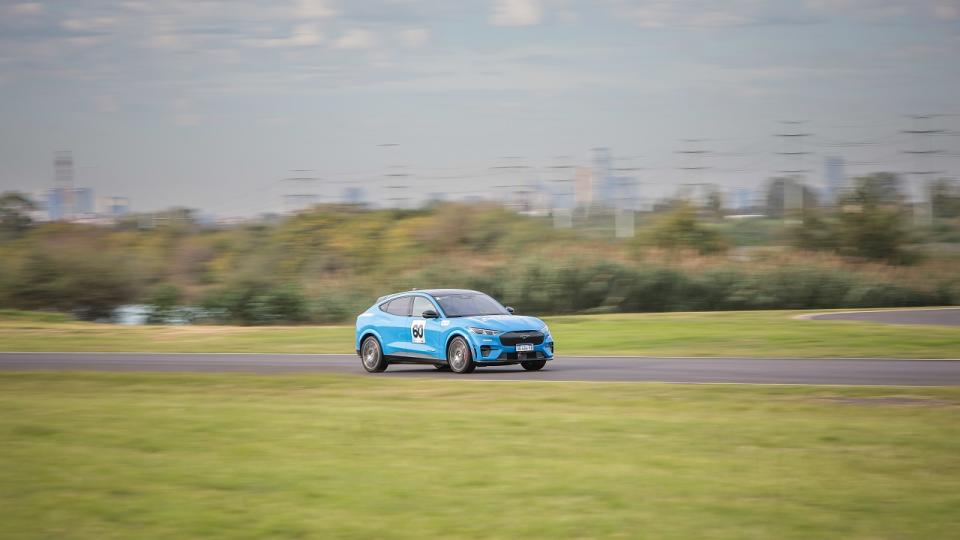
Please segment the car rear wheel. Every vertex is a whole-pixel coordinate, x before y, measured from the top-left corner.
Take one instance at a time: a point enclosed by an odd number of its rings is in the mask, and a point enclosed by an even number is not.
[[[461,374],[472,373],[477,366],[473,360],[471,350],[465,339],[461,337],[455,337],[450,343],[447,352],[448,365],[453,372]]]
[[[365,370],[372,373],[382,372],[387,369],[388,365],[378,341],[375,337],[369,336],[363,342],[361,346],[361,356],[362,364]]]
[[[546,365],[546,360],[538,360],[536,361],[527,361],[521,362],[521,366],[528,371],[537,371],[542,369]]]

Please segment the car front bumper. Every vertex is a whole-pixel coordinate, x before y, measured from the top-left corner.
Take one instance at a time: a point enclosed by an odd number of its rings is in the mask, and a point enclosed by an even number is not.
[[[553,359],[555,346],[552,338],[548,335],[543,343],[534,346],[534,351],[518,352],[515,346],[507,346],[500,343],[498,339],[481,339],[475,344],[474,351],[475,360],[478,364],[493,365],[502,365],[513,364],[525,361],[548,360]]]

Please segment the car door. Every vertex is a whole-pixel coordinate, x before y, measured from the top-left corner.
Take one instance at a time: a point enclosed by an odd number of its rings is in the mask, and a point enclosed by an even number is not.
[[[430,358],[436,358],[436,347],[437,337],[440,331],[440,326],[437,318],[426,319],[422,315],[424,311],[431,310],[438,312],[437,306],[425,296],[415,295],[413,297],[410,324],[410,341],[408,347],[410,354],[419,357],[426,356]]]
[[[384,354],[388,355],[406,352],[408,349],[407,344],[410,339],[410,309],[412,300],[411,296],[407,295],[389,301],[381,306],[381,310],[385,312],[384,322],[380,329],[384,342]]]

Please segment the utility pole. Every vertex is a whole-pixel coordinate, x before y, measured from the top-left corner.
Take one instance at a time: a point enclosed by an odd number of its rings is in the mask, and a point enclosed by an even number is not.
[[[933,114],[908,116],[913,120],[913,129],[903,130],[903,133],[910,135],[913,141],[912,149],[901,151],[914,157],[914,170],[907,172],[907,177],[913,177],[915,186],[910,187],[914,211],[914,222],[919,225],[931,225],[933,217],[931,179],[933,175],[943,174],[943,170],[934,170],[932,160],[939,154],[943,153],[942,149],[933,149],[933,136],[945,133],[945,130],[931,128],[930,121],[940,115]]]

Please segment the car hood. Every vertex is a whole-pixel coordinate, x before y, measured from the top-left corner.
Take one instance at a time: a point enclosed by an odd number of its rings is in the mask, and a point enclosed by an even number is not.
[[[544,325],[543,321],[535,317],[515,315],[492,315],[484,316],[466,317],[459,319],[464,326],[471,326],[495,330],[504,332],[508,331],[531,330],[540,330]]]

